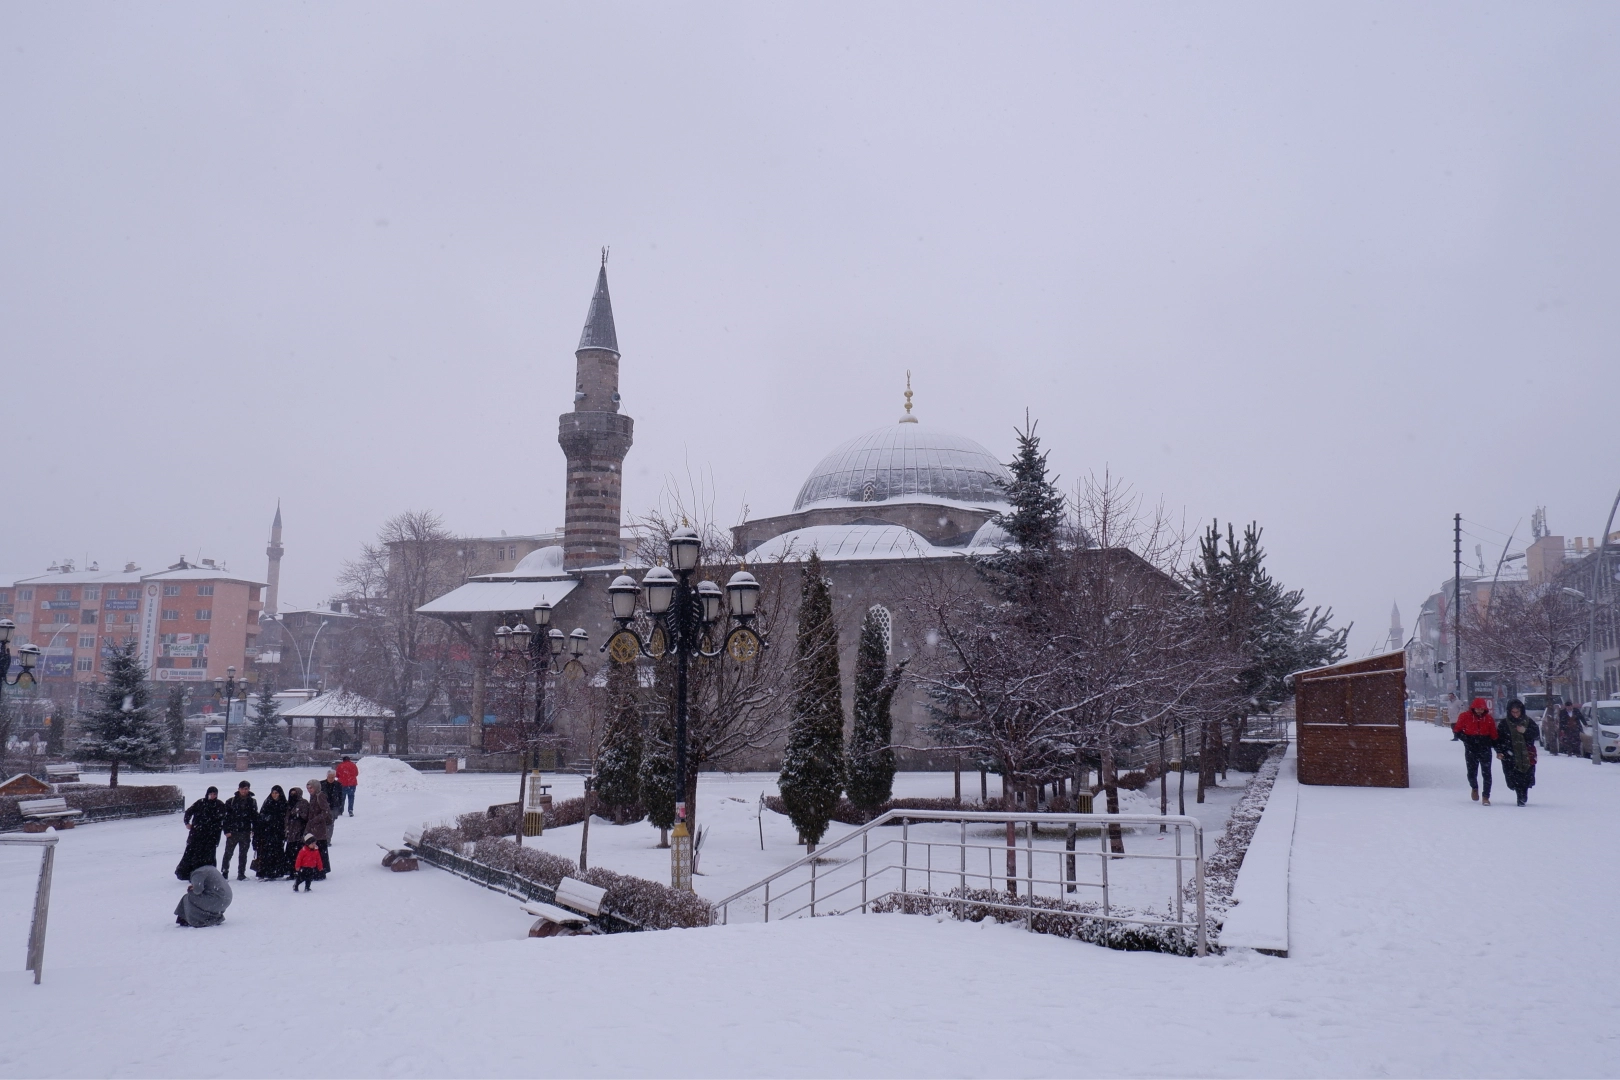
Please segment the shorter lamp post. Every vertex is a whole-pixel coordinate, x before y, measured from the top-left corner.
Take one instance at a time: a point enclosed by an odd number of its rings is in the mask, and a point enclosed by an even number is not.
[[[551,626],[552,606],[543,600],[532,608],[533,630],[519,619],[514,626],[499,625],[493,635],[499,655],[521,657],[535,678],[533,729],[537,737],[548,732],[546,712],[546,682],[548,674],[573,667],[583,673],[582,657],[588,645],[588,636],[584,628],[576,628],[568,636]],[[520,750],[517,844],[521,845],[524,833],[525,791],[529,768],[529,749]],[[569,660],[557,664],[565,651],[569,654]],[[533,760],[538,764],[538,750]]]
[[[223,677],[216,677],[214,681],[216,698],[223,700],[225,705],[224,722],[224,738],[222,744],[222,751],[228,746],[229,730],[233,700],[245,700],[247,693],[247,678],[237,679],[235,665],[227,666],[227,675]]]
[[[701,539],[695,529],[683,525],[668,537],[671,569],[660,565],[648,570],[639,584],[628,574],[618,576],[608,587],[617,630],[603,647],[615,663],[632,663],[639,654],[656,659],[672,652],[676,659],[676,720],[675,741],[676,821],[671,837],[672,887],[691,891],[692,838],[687,823],[687,775],[688,665],[690,657],[716,658],[724,654],[739,662],[755,658],[766,644],[749,625],[755,615],[761,586],[746,569],[733,573],[724,590],[712,581],[690,582],[700,557]],[[720,621],[725,601],[735,624],[719,647],[712,646],[706,631]],[[638,596],[644,591],[651,628],[645,641],[633,626]]]
[[[37,684],[34,669],[40,655],[40,648],[30,643],[19,646],[17,653],[19,671],[14,675],[9,674],[12,661],[10,642],[15,630],[15,623],[8,619],[0,619],[0,694],[5,686],[21,685],[28,686]],[[0,753],[5,749],[0,746]]]

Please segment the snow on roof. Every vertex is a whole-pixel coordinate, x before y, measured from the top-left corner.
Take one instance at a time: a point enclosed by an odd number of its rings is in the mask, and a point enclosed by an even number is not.
[[[258,586],[267,586],[266,582],[245,575],[233,573],[219,567],[210,567],[196,566],[183,569],[169,569],[137,576],[142,580],[189,581],[229,581]]]
[[[393,711],[359,695],[344,691],[337,691],[302,701],[293,702],[280,708],[281,717],[303,718],[393,718]]]
[[[906,422],[875,429],[842,443],[820,461],[801,487],[793,510],[839,502],[879,502],[903,496],[919,496],[978,504],[982,501],[998,503],[1006,499],[1001,484],[1011,478],[1005,466],[982,445],[967,437]]]
[[[555,606],[579,585],[573,578],[539,580],[481,579],[471,581],[416,609],[421,614],[447,616],[525,612],[543,601]]]
[[[969,549],[936,547],[920,534],[901,526],[891,525],[832,525],[808,526],[781,534],[759,545],[745,556],[747,562],[802,561],[814,550],[825,561],[963,556]]]
[[[130,572],[119,570],[85,570],[68,572],[53,572],[14,579],[16,585],[21,586],[96,584],[115,583],[138,584],[146,575],[139,571]]]
[[[520,560],[512,571],[480,575],[472,580],[479,581],[499,581],[561,579],[568,576],[564,568],[564,549],[560,546],[546,546],[531,551]]]

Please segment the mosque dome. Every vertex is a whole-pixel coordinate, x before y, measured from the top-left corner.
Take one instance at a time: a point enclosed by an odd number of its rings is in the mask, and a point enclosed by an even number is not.
[[[802,486],[794,506],[795,512],[817,504],[931,500],[979,505],[1005,505],[1006,497],[998,482],[1011,478],[1002,463],[978,442],[964,436],[930,429],[908,415],[899,423],[876,429],[839,445],[819,463]]]

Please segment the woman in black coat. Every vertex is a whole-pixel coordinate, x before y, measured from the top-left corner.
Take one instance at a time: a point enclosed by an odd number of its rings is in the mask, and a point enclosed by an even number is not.
[[[216,866],[218,849],[225,817],[225,804],[219,800],[217,787],[209,786],[203,799],[197,800],[184,812],[183,821],[190,831],[182,858],[175,871],[176,877],[180,880],[189,882],[193,871],[203,866]]]
[[[292,861],[303,844],[309,815],[309,807],[301,788],[295,785],[289,790],[284,829],[286,868],[288,875],[292,873]]]
[[[1528,717],[1521,701],[1515,699],[1509,702],[1506,719],[1499,725],[1496,747],[1498,757],[1502,764],[1505,784],[1517,793],[1517,806],[1526,806],[1529,788],[1535,785],[1535,768],[1537,760],[1536,743],[1540,733],[1537,723]]]
[[[257,878],[264,880],[275,880],[288,873],[285,855],[286,845],[285,836],[287,805],[283,790],[279,785],[274,785],[259,812],[257,827],[254,832],[255,847],[257,858]]]

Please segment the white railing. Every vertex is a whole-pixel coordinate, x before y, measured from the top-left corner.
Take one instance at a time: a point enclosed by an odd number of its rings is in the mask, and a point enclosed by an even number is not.
[[[1206,953],[1204,848],[1201,822],[1188,816],[892,810],[713,905],[719,923],[728,923],[734,908],[740,916],[757,912],[766,921],[868,910],[881,897],[968,908],[989,908],[1024,915],[1026,922],[1041,914],[1064,915],[1116,924],[1179,929],[1200,957]],[[1117,903],[1120,864],[1167,863],[1173,870],[1173,891],[1168,914],[1159,916]],[[1006,825],[1006,840],[991,842],[969,836],[971,824]],[[1064,901],[1080,895],[1084,889],[1101,902],[1086,909],[1038,904],[1036,899]],[[997,900],[969,896],[969,887],[1006,893]],[[1111,850],[1111,835],[1130,840],[1124,853]],[[1039,829],[1054,826],[1064,831],[1038,839]],[[1094,860],[1095,876],[1080,874],[1080,867]],[[1193,912],[1185,910],[1189,883]],[[1141,891],[1142,882],[1132,880],[1133,891]],[[874,835],[879,828],[899,835]],[[1096,835],[1096,848],[1089,844],[1092,829]],[[1164,846],[1149,839],[1162,834]],[[1040,870],[1055,865],[1049,877]]]
[[[35,985],[40,983],[42,975],[45,939],[55,850],[59,838],[33,835],[20,836],[4,835],[0,837],[0,844],[40,848],[41,858],[27,948],[25,970],[33,972]]]

